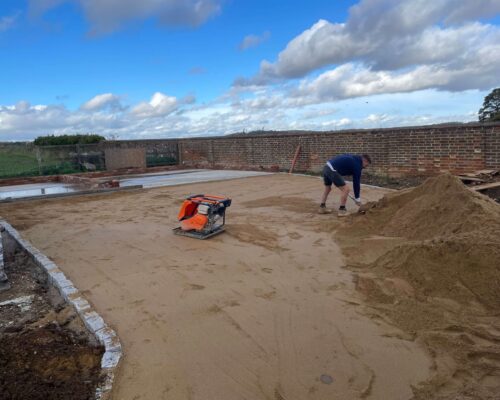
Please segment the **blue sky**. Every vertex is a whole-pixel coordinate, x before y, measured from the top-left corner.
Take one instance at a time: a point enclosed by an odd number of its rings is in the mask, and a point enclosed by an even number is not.
[[[0,140],[29,140],[39,135],[93,132],[116,138],[149,138],[214,135],[259,129],[303,129],[326,130],[412,125],[474,120],[485,95],[500,84],[500,0],[479,0],[472,2],[452,0],[398,0],[322,1],[150,0],[1,0],[0,5]]]

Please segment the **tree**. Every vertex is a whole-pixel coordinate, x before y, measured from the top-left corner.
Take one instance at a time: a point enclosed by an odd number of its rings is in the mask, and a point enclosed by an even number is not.
[[[105,140],[105,137],[95,134],[78,134],[74,135],[62,135],[54,136],[56,135],[40,136],[34,140],[34,144],[40,146],[63,145],[88,144],[98,143]]]
[[[496,88],[489,94],[485,98],[483,104],[478,113],[480,122],[500,121],[500,88]]]

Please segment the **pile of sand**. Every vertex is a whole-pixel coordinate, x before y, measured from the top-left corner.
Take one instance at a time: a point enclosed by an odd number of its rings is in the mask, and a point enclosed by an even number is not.
[[[353,248],[364,255],[365,264],[355,263],[357,287],[365,296],[370,305],[390,321],[424,344],[435,359],[436,373],[434,379],[415,392],[415,398],[460,398],[489,399],[491,394],[500,392],[500,319],[497,314],[500,303],[500,205],[485,196],[473,192],[452,175],[443,175],[427,180],[419,187],[389,194],[371,206],[365,215],[354,218],[352,224],[341,229],[339,233],[343,247],[354,255]],[[381,248],[383,241],[396,244]],[[375,234],[378,240],[372,240]],[[348,263],[355,257],[351,256]]]
[[[387,195],[378,202],[374,204],[364,217],[357,220],[352,228],[358,231],[368,228],[371,232],[391,236],[403,237],[411,240],[389,251],[369,266],[380,273],[402,278],[412,285],[418,294],[425,296],[436,296],[450,298],[462,303],[476,301],[485,306],[492,308],[500,307],[500,206],[485,196],[473,192],[463,185],[459,179],[449,175],[442,175],[428,180],[419,187]]]
[[[374,232],[388,236],[400,236],[411,239],[428,239],[438,236],[446,236],[465,233],[490,228],[500,229],[500,208],[497,203],[485,196],[470,190],[457,178],[448,174],[430,178],[421,185],[415,188],[388,194],[379,201],[371,204],[371,208],[368,212],[370,229]]]
[[[492,309],[500,307],[500,236],[482,241],[481,237],[472,234],[461,236],[400,245],[386,253],[371,264],[371,269],[376,269],[379,274],[399,277],[409,283],[422,298],[431,297],[442,297],[451,299],[463,304],[477,302],[486,307]]]

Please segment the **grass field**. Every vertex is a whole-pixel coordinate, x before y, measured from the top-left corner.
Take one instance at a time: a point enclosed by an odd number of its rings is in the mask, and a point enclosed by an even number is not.
[[[0,179],[13,177],[62,174],[82,172],[75,159],[68,154],[68,158],[58,158],[61,156],[45,152],[41,154],[43,161],[41,167],[39,167],[35,151],[25,151],[21,150],[11,151],[12,150],[4,151],[0,150]],[[147,156],[146,162],[148,167],[167,165],[173,165],[177,163],[176,158],[160,154],[153,154]],[[103,161],[96,163],[97,169],[103,169],[104,165]],[[94,163],[94,160],[89,161]]]
[[[39,170],[37,160],[35,154],[23,152],[24,153],[17,153],[5,152],[0,155],[0,178],[4,178],[13,176],[32,175],[39,175]]]
[[[80,169],[76,168],[72,162],[55,159],[51,159],[45,160],[40,168],[35,154],[28,152],[2,152],[0,155],[0,179],[5,178],[21,176],[29,176],[46,175],[70,173],[80,172]]]

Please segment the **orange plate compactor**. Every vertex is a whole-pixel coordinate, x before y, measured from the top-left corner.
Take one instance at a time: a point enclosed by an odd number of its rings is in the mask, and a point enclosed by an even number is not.
[[[215,235],[224,231],[225,217],[226,208],[231,205],[231,199],[223,197],[210,195],[199,194],[197,195],[189,196],[183,203],[179,212],[178,219],[181,223],[180,227],[174,229],[175,234],[192,237],[199,239],[205,239]]]

